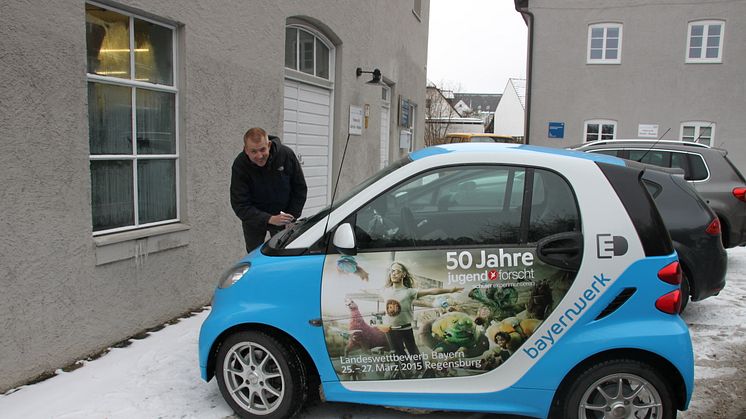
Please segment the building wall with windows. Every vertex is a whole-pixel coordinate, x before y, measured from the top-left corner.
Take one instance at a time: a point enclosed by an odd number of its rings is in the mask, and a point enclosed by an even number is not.
[[[745,24],[746,2],[708,0],[684,3],[666,0],[658,0],[644,3],[628,0],[570,0],[559,3],[549,0],[518,1],[533,14],[533,51],[531,55],[529,140],[532,144],[564,147],[598,137],[629,138],[657,138],[698,141],[727,149],[739,167],[746,168],[746,120],[739,115],[746,106],[746,86],[743,82],[742,69],[746,63]],[[564,138],[548,138],[549,122],[565,122]]]
[[[229,206],[230,165],[241,150],[244,131],[259,125],[293,148],[302,160],[313,201],[305,213],[328,204],[348,132],[351,105],[368,109],[368,117],[359,133],[351,136],[339,188],[342,192],[376,171],[383,162],[423,146],[425,82],[429,1],[408,1],[229,1],[207,7],[199,1],[41,2],[5,2],[0,9],[0,73],[4,75],[0,95],[0,155],[2,235],[0,242],[0,326],[4,333],[0,349],[0,392],[78,360],[208,302],[221,272],[245,253],[240,223]],[[366,71],[380,69],[384,86],[366,84],[371,74],[356,75],[357,66]]]

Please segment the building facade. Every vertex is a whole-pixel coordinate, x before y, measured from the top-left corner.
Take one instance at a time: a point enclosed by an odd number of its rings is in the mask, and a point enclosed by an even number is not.
[[[524,135],[525,127],[525,116],[526,110],[525,105],[526,79],[520,79],[510,78],[507,82],[501,99],[495,111],[493,132],[497,134],[511,136],[522,140]]]
[[[596,139],[657,138],[699,142],[727,149],[731,158],[742,170],[746,165],[746,120],[740,116],[746,105],[746,84],[741,71],[746,63],[746,24],[746,2],[710,0],[683,3],[671,0],[659,0],[642,3],[630,0],[570,0],[559,3],[549,0],[516,0],[516,9],[523,12],[529,27],[529,70],[528,137],[531,144],[561,147]]]
[[[429,1],[229,1],[217,3],[128,0],[95,2],[66,0],[52,3],[35,0],[26,2],[7,2],[0,6],[0,69],[3,87],[0,96],[0,155],[2,230],[0,245],[0,326],[4,343],[0,347],[0,392],[99,351],[141,331],[208,303],[221,271],[245,253],[240,223],[229,206],[230,164],[242,148],[242,135],[251,126],[261,126],[295,150],[303,166],[310,193],[304,216],[329,204],[348,134],[349,147],[338,190],[346,191],[392,159],[424,144],[424,107]],[[373,69],[381,70],[381,84],[368,85]]]

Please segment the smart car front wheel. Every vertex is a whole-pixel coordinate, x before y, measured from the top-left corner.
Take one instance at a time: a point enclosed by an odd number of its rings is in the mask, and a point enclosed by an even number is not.
[[[291,417],[299,410],[305,400],[307,381],[304,367],[294,350],[275,339],[261,332],[248,331],[234,334],[224,341],[219,351],[216,366],[216,375],[221,393],[233,410],[242,418],[263,418],[270,419]]]
[[[629,360],[612,360],[593,365],[573,381],[568,390],[566,401],[563,405],[559,417],[566,418],[591,419],[642,418],[668,419],[677,417],[670,391],[652,367],[637,361]]]

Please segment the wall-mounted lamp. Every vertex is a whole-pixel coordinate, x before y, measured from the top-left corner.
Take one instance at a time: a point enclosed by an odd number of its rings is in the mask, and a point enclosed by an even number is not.
[[[365,71],[361,68],[359,66],[356,70],[356,77],[360,77],[363,73],[372,74],[372,78],[371,80],[367,82],[367,84],[378,85],[383,85],[382,81],[382,75],[380,70],[376,68],[372,71]]]

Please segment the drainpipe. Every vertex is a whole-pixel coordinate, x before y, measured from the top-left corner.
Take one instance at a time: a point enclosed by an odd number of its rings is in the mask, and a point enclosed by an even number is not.
[[[525,126],[524,127],[524,140],[525,144],[529,144],[530,121],[531,115],[531,105],[532,101],[531,97],[532,87],[532,73],[534,29],[534,25],[535,17],[533,13],[528,10],[528,6],[529,0],[514,0],[515,10],[521,14],[528,27],[527,69],[526,94]]]

